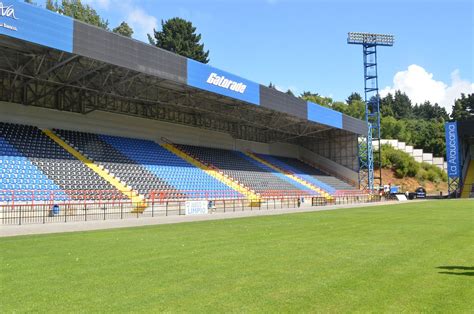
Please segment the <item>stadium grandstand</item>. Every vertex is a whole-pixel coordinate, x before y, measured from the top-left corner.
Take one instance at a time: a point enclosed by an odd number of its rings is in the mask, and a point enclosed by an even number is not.
[[[203,200],[224,206],[258,207],[267,206],[293,206],[301,201],[316,199],[335,203],[339,197],[353,196],[360,200],[370,199],[358,186],[358,138],[367,134],[367,126],[365,122],[278,91],[216,68],[25,3],[8,0],[2,3],[15,13],[1,18],[4,25],[0,29],[0,202],[2,223],[19,223],[20,215],[31,217],[30,222],[45,222],[45,216],[75,217],[81,215],[105,213],[105,209],[120,208],[120,214],[149,214],[151,203],[168,212],[181,213],[182,200]]]

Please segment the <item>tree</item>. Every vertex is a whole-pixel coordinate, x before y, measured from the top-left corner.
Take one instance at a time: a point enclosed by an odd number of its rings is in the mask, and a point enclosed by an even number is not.
[[[461,98],[455,100],[455,103],[452,108],[451,119],[457,121],[474,119],[474,94],[469,94],[466,96],[465,94],[461,94]]]
[[[290,90],[292,89],[288,89],[286,93],[287,94],[291,96],[295,97],[294,93]]]
[[[134,32],[132,28],[124,21],[121,24],[113,29],[113,32],[121,35],[127,37],[131,38]]]
[[[445,121],[449,119],[449,117],[445,109],[445,108],[440,107],[436,102],[433,106],[429,101],[426,101],[422,104],[418,105],[418,104],[413,107],[413,118],[417,119],[421,119],[428,120],[435,119],[441,121]]]
[[[51,11],[58,12],[59,8],[58,10],[58,5],[57,1],[50,0],[46,0],[46,9]]]
[[[346,103],[342,102],[333,102],[331,106],[332,109],[338,111],[342,113],[346,113],[348,110],[348,105]]]
[[[402,120],[398,120],[391,116],[386,117],[382,117],[381,122],[381,137],[384,139],[398,139],[409,143],[411,139],[407,136],[406,129],[406,123]]]
[[[108,30],[108,21],[101,18],[95,10],[90,6],[86,4],[85,5],[79,0],[62,0],[60,6],[57,1],[47,0],[46,3],[46,9],[65,15],[84,22],[91,25],[97,26],[104,29]]]
[[[270,82],[268,87],[271,89],[275,89],[276,91],[276,87],[275,84],[274,84],[271,82]]]
[[[395,92],[394,101],[392,105],[392,109],[395,117],[399,119],[404,118],[408,118],[411,116],[412,106],[411,101],[407,95],[399,90]]]
[[[392,110],[394,101],[393,97],[394,96],[390,93],[383,98],[381,98],[380,103],[380,112],[382,117],[393,117],[394,115],[393,108]]]
[[[152,30],[154,31],[153,38],[149,33],[148,36],[150,43],[164,49],[203,63],[209,63],[209,51],[204,51],[204,44],[200,43],[201,39],[201,34],[196,34],[196,27],[193,26],[192,23],[181,18],[176,17],[165,21],[161,21],[162,29],[161,31]]]
[[[308,91],[304,92],[300,95],[300,98],[306,101],[308,101],[327,107],[332,107],[333,101],[333,99],[329,97],[325,97],[321,96],[317,93],[312,93]]]
[[[397,90],[393,96],[390,93],[385,97],[381,99],[381,112],[382,116],[393,116],[398,119],[409,118],[412,116],[412,104],[410,98],[406,94],[401,92],[402,91]]]
[[[361,100],[357,100],[355,99],[348,103],[346,110],[342,113],[344,113],[350,116],[358,119],[365,120],[365,102]]]
[[[354,101],[363,101],[363,100],[360,94],[356,92],[354,92],[346,99],[346,103],[349,105]]]

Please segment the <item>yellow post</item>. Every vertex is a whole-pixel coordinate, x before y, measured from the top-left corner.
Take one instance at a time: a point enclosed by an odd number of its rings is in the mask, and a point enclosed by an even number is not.
[[[147,206],[144,196],[140,195],[133,191],[120,181],[91,160],[86,157],[79,152],[64,141],[50,130],[46,129],[41,130],[49,137],[59,145],[80,161],[89,168],[96,173],[113,186],[119,191],[131,200],[134,208],[133,212],[143,213]]]

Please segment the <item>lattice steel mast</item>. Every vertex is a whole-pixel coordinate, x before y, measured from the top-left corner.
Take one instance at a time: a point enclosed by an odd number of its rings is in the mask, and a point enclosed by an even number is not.
[[[381,157],[381,151],[380,138],[381,134],[380,125],[380,98],[378,90],[377,53],[377,46],[393,46],[394,40],[394,35],[350,32],[348,35],[347,44],[363,45],[364,79],[364,89],[366,109],[365,116],[368,127],[368,134],[359,140],[359,184],[361,189],[373,190],[375,181],[378,181],[379,186],[382,186]],[[378,146],[378,159],[374,161],[373,146],[373,141],[377,142]],[[375,171],[374,167],[378,169],[376,176]]]

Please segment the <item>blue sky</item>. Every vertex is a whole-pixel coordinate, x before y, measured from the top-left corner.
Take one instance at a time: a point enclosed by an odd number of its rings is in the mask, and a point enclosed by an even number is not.
[[[178,16],[192,21],[200,32],[206,48],[210,50],[210,64],[262,84],[275,83],[279,89],[291,89],[298,93],[308,90],[343,101],[352,91],[363,92],[362,47],[346,45],[347,31],[358,31],[394,34],[396,39],[395,47],[379,49],[379,85],[383,94],[400,88],[416,101],[430,100],[438,102],[449,108],[454,98],[462,92],[474,92],[474,0],[443,1],[437,0],[365,1],[229,0],[82,0],[91,4],[114,27],[125,19],[136,31],[135,38],[146,41],[146,34],[154,27],[160,28],[160,20]]]

